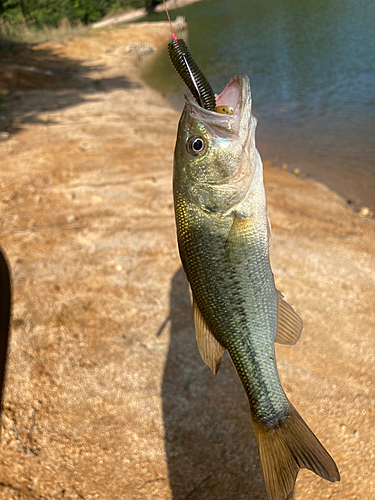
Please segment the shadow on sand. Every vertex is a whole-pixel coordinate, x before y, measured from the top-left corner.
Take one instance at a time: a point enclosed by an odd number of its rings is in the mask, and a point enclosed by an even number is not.
[[[54,125],[54,120],[48,121],[39,119],[42,113],[59,111],[69,107],[76,106],[83,102],[98,100],[98,94],[120,89],[127,89],[140,86],[123,76],[116,76],[109,78],[94,79],[90,76],[93,70],[97,73],[103,69],[104,65],[90,64],[90,60],[75,60],[62,56],[46,46],[35,46],[9,41],[0,37],[0,131],[6,131],[12,134],[16,134],[24,123],[30,123],[48,125]]]
[[[173,500],[197,499],[223,500],[236,499],[267,500],[255,438],[252,430],[247,399],[240,382],[226,353],[218,374],[215,377],[201,359],[196,344],[188,283],[181,268],[173,277],[170,296],[170,313],[171,329],[169,349],[162,385],[163,415],[165,431],[165,446],[169,472],[169,479]]]
[[[2,413],[4,383],[6,368],[6,364],[9,338],[9,331],[11,307],[11,288],[10,273],[8,264],[2,250],[0,249],[0,410]],[[0,434],[1,432],[1,421],[0,423]]]

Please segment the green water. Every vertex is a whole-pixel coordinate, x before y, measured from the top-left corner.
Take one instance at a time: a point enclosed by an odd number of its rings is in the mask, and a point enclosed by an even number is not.
[[[189,32],[183,36],[189,45],[190,51],[210,82],[215,92],[219,93],[235,73],[244,72],[250,76],[253,99],[253,111],[258,120],[257,145],[264,160],[278,158],[276,164],[287,163],[290,169],[299,168],[303,174],[323,182],[347,199],[375,209],[375,2],[367,0],[251,0],[204,0],[170,12],[172,20],[178,15],[185,15]],[[170,63],[166,51],[152,61],[145,74],[146,80],[168,98],[176,108],[181,109],[183,105],[183,95],[186,90]],[[166,20],[165,12],[147,18],[152,21]]]

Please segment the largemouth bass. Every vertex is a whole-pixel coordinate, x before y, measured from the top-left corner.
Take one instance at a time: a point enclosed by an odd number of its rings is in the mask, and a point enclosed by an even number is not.
[[[274,342],[293,344],[299,339],[303,322],[276,289],[269,259],[270,230],[263,181],[262,161],[255,145],[256,120],[251,113],[251,97],[249,80],[246,75],[235,75],[216,99],[217,110],[221,106],[235,110],[231,116],[202,108],[191,96],[185,96],[185,106],[180,120],[175,151],[173,188],[178,241],[181,259],[192,291],[195,328],[198,347],[203,360],[216,374],[223,352],[227,350],[248,396],[252,420],[269,500],[284,500],[293,490],[299,468],[308,468],[328,481],[338,481],[340,477],[336,464],[288,400],[281,386],[276,365]]]

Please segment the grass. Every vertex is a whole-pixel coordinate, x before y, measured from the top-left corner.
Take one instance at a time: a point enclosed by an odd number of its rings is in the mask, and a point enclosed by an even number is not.
[[[59,41],[66,38],[87,35],[90,30],[90,28],[79,22],[73,26],[66,19],[62,21],[58,27],[44,25],[37,21],[32,20],[12,21],[4,21],[0,19],[0,38],[15,42],[33,44],[54,40]]]

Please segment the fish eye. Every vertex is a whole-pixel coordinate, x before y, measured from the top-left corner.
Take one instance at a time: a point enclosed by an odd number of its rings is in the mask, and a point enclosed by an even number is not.
[[[187,149],[188,153],[194,156],[199,156],[203,154],[206,150],[207,149],[207,145],[206,141],[203,137],[197,136],[192,136],[194,137],[190,137],[187,143]]]

